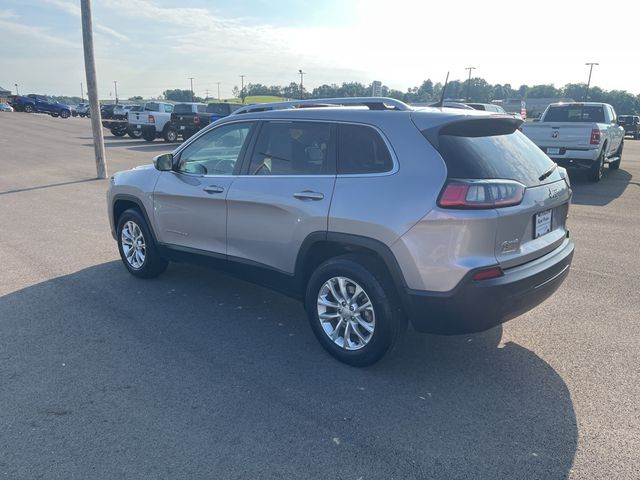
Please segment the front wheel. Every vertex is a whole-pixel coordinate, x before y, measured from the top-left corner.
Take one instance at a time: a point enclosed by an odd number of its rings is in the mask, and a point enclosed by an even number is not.
[[[307,314],[314,334],[325,350],[341,362],[355,366],[365,366],[377,362],[394,345],[406,329],[406,322],[395,298],[393,287],[384,268],[375,261],[361,255],[344,255],[326,261],[315,270],[308,282],[305,303]]]
[[[65,119],[69,118],[71,114],[70,113],[68,110],[61,110],[59,114],[61,118]]]
[[[167,267],[168,261],[161,256],[150,232],[150,229],[141,213],[135,209],[128,209],[119,217],[117,231],[118,247],[121,258],[128,271],[133,275],[142,278],[151,278],[160,275]]]
[[[24,106],[24,112],[29,113],[33,113],[35,110],[33,106],[29,104],[28,104]]]
[[[126,128],[114,128],[110,129],[111,133],[113,133],[111,134],[117,137],[121,137],[125,136],[127,132]]]

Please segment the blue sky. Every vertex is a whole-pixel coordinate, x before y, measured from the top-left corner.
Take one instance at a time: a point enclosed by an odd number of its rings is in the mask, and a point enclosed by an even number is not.
[[[593,83],[608,89],[626,89],[640,94],[640,75],[638,43],[619,40],[639,33],[634,15],[620,15],[620,9],[599,9],[597,16],[581,2],[540,0],[526,3],[526,9],[507,1],[469,2],[458,0],[455,10],[445,3],[414,0],[325,0],[317,2],[290,0],[212,1],[208,0],[93,0],[96,55],[101,99],[113,95],[113,81],[117,79],[119,96],[155,96],[169,88],[189,88],[189,77],[194,77],[194,88],[199,95],[214,95],[219,81],[223,98],[230,96],[232,87],[240,83],[239,74],[246,74],[248,83],[283,84],[298,80],[298,68],[306,70],[305,85],[308,89],[320,84],[356,80],[368,83],[377,79],[394,88],[404,90],[429,78],[440,81],[450,69],[452,78],[464,78],[466,66],[477,66],[475,73],[493,83],[530,84],[553,83],[557,86],[587,80],[586,60],[602,63],[594,70]],[[11,88],[18,82],[21,92],[79,94],[84,72],[78,0],[0,0],[0,86]]]

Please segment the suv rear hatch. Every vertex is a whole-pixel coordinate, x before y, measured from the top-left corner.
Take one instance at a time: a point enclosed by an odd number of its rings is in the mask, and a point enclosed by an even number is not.
[[[495,237],[495,257],[499,266],[504,269],[523,264],[545,255],[560,246],[567,236],[566,221],[571,193],[566,171],[559,167],[532,142],[517,129],[521,121],[502,116],[484,116],[458,120],[448,124],[422,131],[425,136],[439,152],[447,167],[447,181],[439,197],[439,207],[444,208],[477,209],[485,210],[493,209],[497,216],[497,225]]]

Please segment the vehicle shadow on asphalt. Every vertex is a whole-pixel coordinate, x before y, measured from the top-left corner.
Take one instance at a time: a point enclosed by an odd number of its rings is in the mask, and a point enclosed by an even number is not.
[[[604,206],[621,196],[631,182],[632,176],[629,172],[621,168],[617,170],[612,170],[605,168],[604,174],[601,180],[596,183],[590,182],[586,177],[585,170],[579,169],[568,169],[568,171],[573,191],[572,203],[581,205]]]
[[[577,425],[570,393],[561,377],[535,353],[515,343],[501,344],[501,326],[481,334],[451,337],[424,336],[411,332],[392,355],[369,369],[345,366],[327,355],[313,337],[299,302],[215,271],[191,265],[171,264],[165,274],[154,280],[139,280],[128,274],[119,262],[109,262],[28,287],[0,298],[0,338],[7,339],[2,359],[4,406],[0,413],[0,422],[9,427],[0,443],[0,449],[8,454],[4,469],[19,474],[24,463],[34,478],[40,471],[58,479],[58,469],[72,461],[74,472],[99,471],[124,478],[143,478],[142,467],[152,465],[155,479],[186,471],[194,478],[423,478],[558,479],[567,477],[577,448]],[[123,466],[123,452],[135,460]],[[30,435],[31,425],[41,433]]]

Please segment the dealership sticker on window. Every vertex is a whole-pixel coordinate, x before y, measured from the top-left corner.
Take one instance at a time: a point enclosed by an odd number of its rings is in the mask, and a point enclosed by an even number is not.
[[[535,228],[535,233],[534,238],[537,238],[550,232],[552,223],[552,210],[550,209],[545,211],[537,213],[534,218]]]

